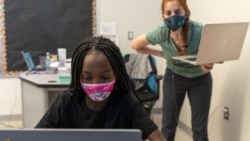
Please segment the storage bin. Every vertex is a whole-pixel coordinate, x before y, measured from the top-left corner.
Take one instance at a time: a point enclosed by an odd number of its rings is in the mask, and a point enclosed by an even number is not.
[[[71,80],[71,74],[69,73],[59,73],[58,76],[59,83],[64,83],[69,84]]]

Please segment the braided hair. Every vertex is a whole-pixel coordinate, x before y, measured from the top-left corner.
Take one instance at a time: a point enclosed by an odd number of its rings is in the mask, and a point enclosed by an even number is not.
[[[79,101],[83,98],[80,80],[81,76],[83,62],[86,55],[90,50],[98,50],[104,53],[107,57],[111,65],[116,77],[116,89],[118,89],[120,93],[130,93],[132,90],[132,84],[126,70],[124,60],[119,48],[110,40],[106,38],[100,36],[94,37],[93,37],[83,40],[77,47],[74,52],[72,57],[71,70],[71,74],[72,78],[70,83],[69,90],[73,91],[73,95],[75,95]]]

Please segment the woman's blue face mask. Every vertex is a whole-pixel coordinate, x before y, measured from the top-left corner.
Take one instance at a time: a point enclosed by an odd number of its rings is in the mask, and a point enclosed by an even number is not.
[[[175,31],[179,29],[181,27],[182,27],[185,22],[186,18],[185,14],[184,16],[175,15],[173,16],[172,16],[168,18],[164,19],[165,25],[173,31]]]

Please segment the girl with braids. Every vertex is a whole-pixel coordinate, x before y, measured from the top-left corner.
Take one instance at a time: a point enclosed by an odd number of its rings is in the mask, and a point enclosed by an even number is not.
[[[190,15],[190,11],[185,0],[162,0],[161,6],[164,23],[151,31],[136,38],[132,43],[132,48],[139,52],[139,53],[150,54],[164,58],[168,61],[163,83],[163,104],[162,108],[163,113],[162,122],[162,134],[170,141],[174,141],[177,124],[178,124],[179,116],[186,94],[187,94],[191,106],[193,139],[195,141],[208,141],[207,127],[212,91],[212,78],[210,72],[212,70],[214,63],[197,66],[188,64],[172,60],[173,56],[189,54],[197,54],[203,26],[197,22],[189,19]],[[158,50],[148,46],[149,44],[154,45],[159,44],[163,50]]]
[[[61,93],[37,125],[36,128],[107,128],[140,129],[142,132],[142,139],[148,139],[154,141],[166,141],[156,125],[150,118],[143,106],[133,92],[132,85],[126,70],[122,55],[118,47],[110,40],[102,37],[93,37],[83,41],[75,50],[73,54],[71,68],[72,68],[71,73],[72,79],[68,90]]]

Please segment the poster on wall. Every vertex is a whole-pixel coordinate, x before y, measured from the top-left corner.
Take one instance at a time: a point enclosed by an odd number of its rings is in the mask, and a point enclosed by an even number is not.
[[[100,31],[99,35],[100,35],[111,40],[112,41],[118,46],[119,46],[119,40],[117,32],[117,24],[115,23],[100,23]]]

